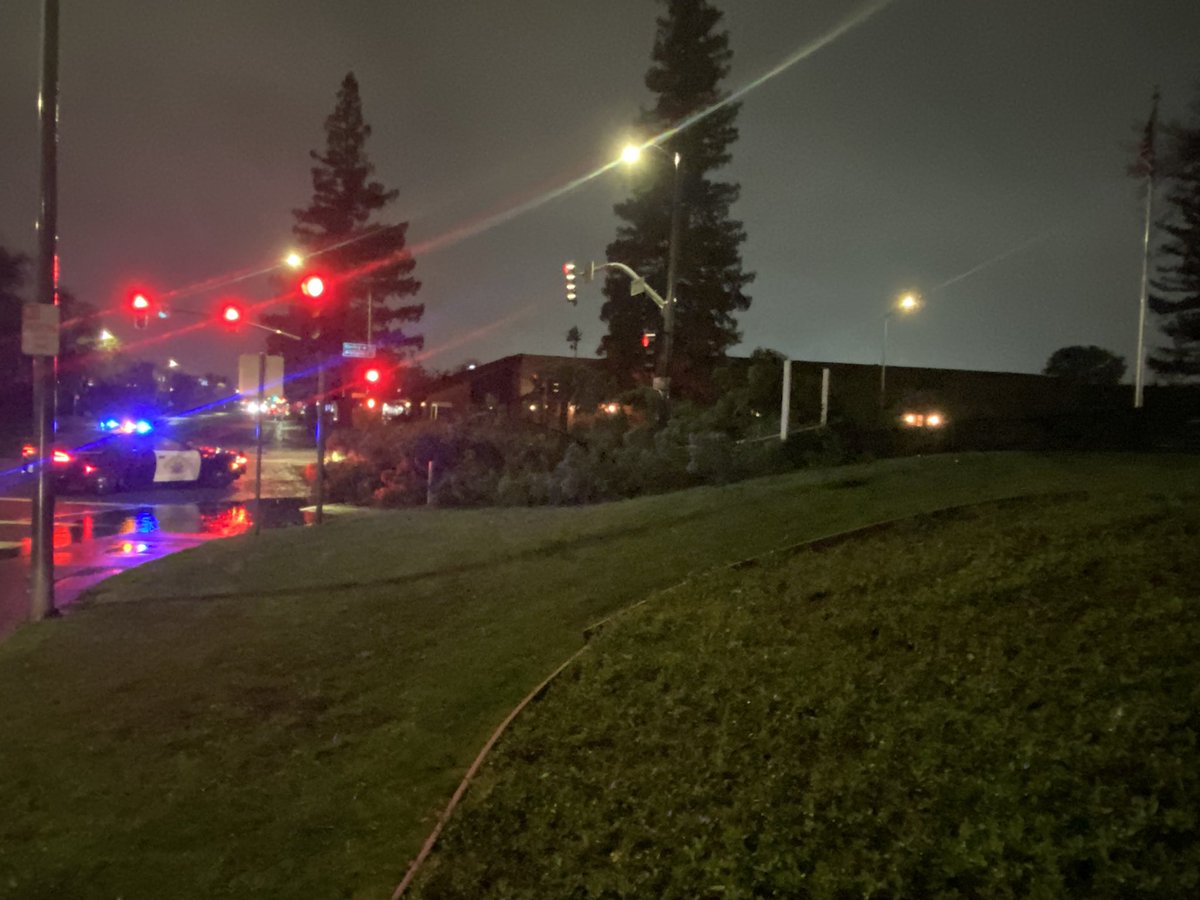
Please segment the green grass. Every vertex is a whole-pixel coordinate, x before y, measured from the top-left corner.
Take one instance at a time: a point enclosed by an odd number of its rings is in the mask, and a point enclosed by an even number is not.
[[[650,897],[661,898],[1190,897],[1200,892],[1200,541],[1195,492],[1174,501],[1135,494],[1051,501],[1039,499],[982,507],[684,585],[615,620],[503,740],[446,832],[412,896],[436,898]]]
[[[1168,457],[982,455],[899,460],[578,509],[408,511],[213,543],[107,581],[87,608],[58,621],[22,630],[0,646],[0,897],[379,897],[391,892],[482,740],[524,693],[581,644],[585,625],[692,575],[763,551],[870,522],[956,504],[1020,494],[1085,489],[1103,495],[1118,491],[1176,490],[1200,482],[1200,460]]]

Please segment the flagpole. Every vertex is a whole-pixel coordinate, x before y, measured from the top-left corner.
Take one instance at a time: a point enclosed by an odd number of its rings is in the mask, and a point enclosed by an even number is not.
[[[1154,180],[1152,170],[1146,177],[1145,216],[1143,242],[1143,253],[1136,360],[1135,365],[1134,408],[1140,410],[1143,406],[1144,372],[1145,356],[1144,346],[1148,299],[1148,279],[1150,252],[1150,236],[1152,212]]]
[[[1143,407],[1144,372],[1145,364],[1145,329],[1147,313],[1150,251],[1150,239],[1156,162],[1155,155],[1155,134],[1160,94],[1156,87],[1153,97],[1151,113],[1147,123],[1139,155],[1138,168],[1144,171],[1146,179],[1145,212],[1141,285],[1139,304],[1138,334],[1135,361],[1133,407],[1138,410]]]

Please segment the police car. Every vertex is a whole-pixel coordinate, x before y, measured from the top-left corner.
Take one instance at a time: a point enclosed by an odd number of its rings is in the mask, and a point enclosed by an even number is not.
[[[154,433],[152,426],[144,420],[125,421],[107,420],[99,434],[79,435],[82,439],[58,441],[48,461],[57,489],[63,492],[106,494],[114,491],[177,485],[225,487],[244,474],[248,459],[239,451],[207,446],[199,446]],[[25,471],[34,471],[37,463],[35,446],[27,443],[22,450]]]

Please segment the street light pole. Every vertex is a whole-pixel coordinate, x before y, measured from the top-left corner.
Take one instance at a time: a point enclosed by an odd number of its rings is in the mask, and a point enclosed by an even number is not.
[[[682,203],[682,155],[677,151],[671,153],[659,143],[652,142],[642,145],[628,144],[622,152],[622,159],[629,164],[637,161],[643,148],[650,147],[668,157],[673,163],[673,179],[670,227],[668,243],[668,265],[665,301],[661,305],[663,320],[663,336],[655,370],[654,386],[662,395],[665,401],[669,401],[671,364],[674,343],[677,270],[681,235]]]
[[[32,364],[34,416],[38,459],[38,475],[31,513],[31,620],[38,621],[55,614],[53,538],[54,510],[54,483],[50,463],[55,426],[56,374],[57,356],[35,355]],[[41,153],[37,286],[38,303],[57,306],[57,176],[58,60],[59,0],[43,0],[41,85],[38,99]]]
[[[896,300],[891,308],[883,315],[883,329],[880,372],[879,403],[880,411],[884,410],[886,405],[886,373],[888,333],[890,320],[896,312],[908,313],[917,310],[921,304],[920,296],[914,292],[908,292]]]
[[[892,313],[890,312],[883,317],[883,332],[881,356],[879,396],[879,404],[881,411],[885,406],[886,364],[886,359],[888,335],[888,328]]]
[[[663,340],[657,368],[657,386],[665,399],[669,400],[671,373],[670,367],[674,340],[677,269],[680,238],[681,210],[681,155],[676,151],[673,156],[674,172],[670,230],[669,237],[667,284],[663,314]]]

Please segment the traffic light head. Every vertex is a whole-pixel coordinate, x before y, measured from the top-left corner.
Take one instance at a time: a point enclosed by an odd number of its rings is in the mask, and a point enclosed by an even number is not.
[[[381,380],[381,374],[379,368],[371,367],[364,372],[364,380],[369,383],[376,384]]]
[[[301,292],[307,297],[311,299],[318,299],[325,293],[325,285],[324,280],[318,275],[312,274],[303,278],[300,284]]]
[[[243,316],[243,312],[240,306],[234,303],[227,303],[221,308],[220,317],[223,322],[229,326],[237,326],[241,321]]]
[[[132,294],[129,300],[129,306],[134,318],[134,324],[136,328],[143,329],[147,327],[152,304],[149,298],[144,293],[139,291]]]
[[[641,346],[646,349],[648,349],[652,347],[654,340],[656,336],[654,332],[644,331],[641,340]]]
[[[563,271],[565,280],[566,294],[566,299],[573,304],[577,304],[575,264],[572,260],[563,264]]]

